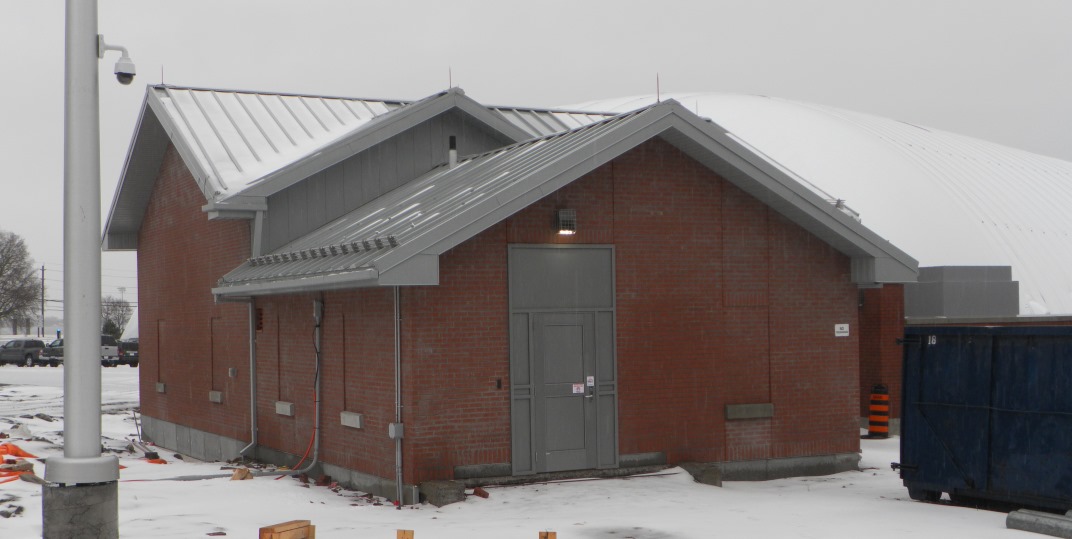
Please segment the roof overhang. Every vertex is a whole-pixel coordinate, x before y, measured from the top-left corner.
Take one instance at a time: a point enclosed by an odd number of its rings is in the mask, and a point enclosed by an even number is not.
[[[700,118],[673,100],[652,107],[622,129],[613,130],[586,143],[584,148],[569,152],[540,169],[539,175],[548,179],[541,182],[521,183],[492,197],[486,197],[466,212],[478,217],[457,227],[432,231],[420,242],[404,243],[377,261],[377,267],[387,270],[418,252],[439,255],[504,219],[650,139],[660,137],[852,259],[851,281],[863,287],[884,283],[915,282],[918,269],[917,261],[868,229],[743,145],[737,142],[716,124]]]
[[[416,226],[404,218],[397,219],[398,229],[382,231],[397,235],[398,245],[368,263],[377,270],[377,281],[367,285],[428,284],[438,280],[425,275],[423,280],[388,282],[385,277],[421,258],[434,258],[634,148],[658,136],[852,259],[851,280],[861,286],[916,281],[917,262],[725,132],[717,124],[701,119],[673,100],[568,133],[522,143],[467,160],[453,169],[441,169],[396,190],[351,213],[350,220],[362,220],[362,212],[402,212],[424,195],[431,202],[444,195],[422,186],[479,186],[486,191],[458,205],[433,224]],[[319,283],[297,274],[286,278],[287,269],[281,269],[276,278],[293,283],[292,292],[323,289]],[[239,282],[213,289],[220,296],[237,295],[257,284]],[[241,273],[241,266],[231,274]]]
[[[236,301],[261,296],[318,291],[389,286],[426,286],[439,284],[439,263],[438,256],[430,255],[418,255],[384,273],[370,267],[335,273],[291,279],[286,278],[234,285],[216,287],[211,290],[217,301]]]

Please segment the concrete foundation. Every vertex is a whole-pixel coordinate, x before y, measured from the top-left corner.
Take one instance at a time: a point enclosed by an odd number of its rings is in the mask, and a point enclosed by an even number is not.
[[[696,464],[701,473],[692,475],[709,484],[718,484],[722,481],[758,481],[800,476],[828,475],[858,469],[860,455],[856,453],[804,457]],[[512,476],[510,463],[463,466],[454,467],[454,479],[468,488],[489,485],[504,485],[589,477],[613,477],[655,472],[666,468],[667,460],[663,452],[620,455],[618,468],[587,470]],[[239,452],[247,443],[143,415],[143,436],[159,446],[203,460],[229,460],[239,456]],[[309,476],[329,475],[342,486],[394,500],[397,494],[395,481],[335,465],[321,462],[308,472]],[[254,457],[259,461],[292,467],[298,463],[298,456],[258,445]],[[420,503],[421,494],[417,485],[404,484],[402,504]],[[891,432],[893,431],[896,420],[891,420]]]
[[[118,523],[118,481],[100,484],[68,486],[56,486],[46,485],[42,487],[43,529],[42,538],[47,539],[115,539],[119,538]]]
[[[721,480],[728,481],[762,481],[792,477],[829,475],[849,471],[859,470],[860,455],[856,453],[841,453],[841,454],[729,462],[717,463],[721,473]]]
[[[154,442],[157,446],[207,461],[219,461],[236,459],[247,442],[226,437],[143,415],[143,437]],[[329,475],[342,486],[394,500],[397,495],[397,490],[394,481],[334,465],[320,462],[308,472],[309,476]],[[298,456],[258,445],[253,456],[256,460],[282,466],[294,467],[300,460]],[[419,493],[416,485],[403,485],[403,504],[419,503]]]

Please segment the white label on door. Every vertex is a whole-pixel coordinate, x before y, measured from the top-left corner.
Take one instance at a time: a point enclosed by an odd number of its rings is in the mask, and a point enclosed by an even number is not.
[[[594,376],[587,376],[586,383],[587,387],[594,387],[595,384],[595,380]]]
[[[834,329],[835,333],[835,337],[849,337],[849,324],[836,324]]]
[[[584,389],[584,384],[578,383],[572,385],[573,393],[574,394],[583,394],[585,390]]]

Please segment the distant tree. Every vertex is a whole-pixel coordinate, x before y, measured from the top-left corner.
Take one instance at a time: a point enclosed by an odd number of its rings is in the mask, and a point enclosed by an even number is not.
[[[133,307],[126,300],[112,296],[104,296],[101,301],[102,313],[102,333],[113,336],[118,340],[124,331],[133,314]]]
[[[0,320],[11,320],[14,325],[34,318],[38,310],[40,287],[40,279],[34,267],[24,240],[15,233],[0,230]]]

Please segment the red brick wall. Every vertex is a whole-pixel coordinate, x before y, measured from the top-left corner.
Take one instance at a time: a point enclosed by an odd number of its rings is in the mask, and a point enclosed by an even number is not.
[[[890,396],[890,418],[897,418],[901,417],[902,365],[903,348],[897,344],[897,340],[903,338],[905,322],[904,313],[904,290],[902,284],[887,284],[881,288],[860,290],[860,321],[862,337],[860,343],[860,417],[867,417],[869,413],[870,394],[873,386],[880,384],[887,386]]]
[[[169,146],[160,169],[140,231],[138,252],[141,410],[146,415],[237,439],[249,440],[248,320],[246,304],[215,304],[210,290],[221,276],[249,257],[249,224],[245,221],[209,221],[201,209],[206,200],[173,146]],[[208,399],[211,390],[223,391],[223,404],[210,403]],[[156,382],[166,383],[166,393],[156,393]],[[234,378],[229,377],[228,368],[237,368],[239,375]]]
[[[406,483],[453,477],[453,466],[510,462],[507,246],[511,243],[587,243],[616,245],[617,353],[620,395],[619,440],[621,454],[664,451],[670,461],[746,459],[850,452],[858,449],[859,350],[856,288],[849,280],[849,260],[663,141],[650,141],[444,254],[440,259],[440,286],[405,288],[401,291]],[[386,437],[386,425],[393,420],[393,299],[389,288],[325,293],[322,460],[386,477],[393,476],[393,443]],[[312,294],[257,299],[265,327],[257,336],[261,442],[270,447],[302,455],[311,434],[313,373]],[[725,404],[774,402],[774,419],[725,422]],[[550,226],[555,208],[576,208],[579,232],[573,237],[556,236]],[[343,409],[366,414],[364,430],[340,427],[337,413]],[[201,285],[206,292],[215,279],[241,262],[241,258],[220,263]],[[296,403],[295,418],[275,415],[276,399]],[[851,324],[851,338],[834,338],[835,323]],[[176,324],[192,324],[195,319],[182,318]],[[244,328],[233,337],[244,340]]]
[[[857,406],[859,375],[856,288],[849,280],[849,260],[663,141],[648,143],[540,201],[441,257],[441,285],[403,290],[403,362],[406,380],[407,482],[450,477],[454,465],[509,462],[508,338],[506,248],[509,243],[590,243],[616,245],[618,371],[620,383],[619,440],[621,454],[664,450],[670,461],[748,459],[858,451]],[[774,419],[725,422],[725,404],[774,402]],[[578,234],[559,237],[551,227],[554,211],[565,206],[578,210]],[[833,325],[848,322],[853,329],[850,338],[834,338]]]
[[[394,351],[393,298],[390,288],[260,298],[255,302],[263,317],[263,329],[257,333],[259,444],[297,455],[304,455],[311,441],[314,412],[315,347],[313,305],[314,299],[323,298],[324,306],[321,333],[321,356],[322,432],[319,458],[323,461],[384,477],[394,477],[394,444],[387,437],[388,424],[394,421]],[[363,414],[364,428],[356,429],[340,425],[341,411]],[[293,402],[295,415],[291,417],[277,415],[275,401]]]

